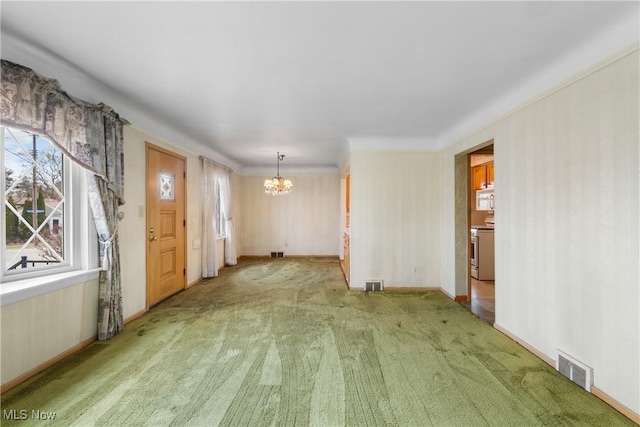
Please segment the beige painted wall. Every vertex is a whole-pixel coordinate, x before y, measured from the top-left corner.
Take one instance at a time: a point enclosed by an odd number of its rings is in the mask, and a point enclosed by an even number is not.
[[[460,141],[443,153],[442,169],[443,265],[443,288],[453,294],[465,294],[467,289],[455,289],[454,156],[493,138],[495,142],[496,209],[496,324],[525,341],[550,358],[556,360],[558,348],[594,368],[594,385],[634,411],[640,413],[640,321],[639,222],[639,166],[638,51],[635,50]]]
[[[127,126],[124,133],[125,165],[125,197],[126,203],[121,209],[125,214],[120,230],[120,236],[123,307],[125,318],[135,314],[146,308],[146,203],[146,158],[145,143],[149,142],[187,157],[187,247],[186,251],[187,265],[187,284],[191,284],[201,279],[201,256],[200,249],[193,249],[193,240],[201,238],[202,215],[200,191],[201,165],[198,155],[186,151],[180,147],[146,133],[133,126]]]
[[[288,255],[338,255],[341,242],[340,225],[340,176],[336,175],[301,175],[288,177],[293,181],[294,187],[290,195],[282,196],[265,196],[263,184],[266,176],[243,176],[242,207],[242,247],[244,255],[267,255],[272,251],[281,251]]]
[[[384,280],[384,287],[440,287],[440,179],[439,154],[431,152],[390,153],[386,152],[352,152],[350,156],[351,208],[350,244],[351,250],[351,288],[364,288],[365,281],[372,279]]]
[[[97,335],[98,280],[96,279],[85,283],[69,287],[2,307],[0,314],[2,344],[0,349],[1,357],[1,383],[5,384],[37,366],[46,362],[80,343]]]

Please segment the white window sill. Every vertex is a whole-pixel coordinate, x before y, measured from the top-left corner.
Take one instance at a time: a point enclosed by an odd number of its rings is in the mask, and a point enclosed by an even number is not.
[[[98,278],[100,268],[95,269],[74,271],[33,278],[26,279],[0,284],[0,306],[4,306],[32,298],[62,289],[79,284]]]

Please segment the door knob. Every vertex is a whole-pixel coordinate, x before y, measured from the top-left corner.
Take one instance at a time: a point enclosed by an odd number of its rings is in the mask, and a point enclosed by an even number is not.
[[[149,241],[153,241],[157,240],[157,236],[149,236]]]

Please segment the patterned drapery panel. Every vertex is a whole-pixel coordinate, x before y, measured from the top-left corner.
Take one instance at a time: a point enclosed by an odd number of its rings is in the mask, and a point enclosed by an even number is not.
[[[122,140],[123,125],[129,124],[109,107],[103,104],[93,105],[72,97],[62,90],[56,80],[43,78],[30,69],[2,59],[0,98],[1,124],[45,136],[57,145],[69,157],[104,180],[115,193],[120,205],[124,204],[124,168]]]
[[[123,329],[123,320],[120,265],[119,258],[118,223],[120,219],[118,215],[118,200],[114,193],[104,182],[88,171],[87,180],[89,202],[98,233],[100,243],[100,255],[102,267],[99,278],[98,332],[98,340],[109,340]]]
[[[34,129],[44,130],[44,118],[46,99],[49,92],[61,91],[57,81],[40,77],[30,69],[2,59],[1,64],[1,89],[0,93],[1,99],[0,107],[2,122],[22,130],[30,131]]]
[[[93,105],[72,97],[62,90],[56,80],[43,78],[30,69],[2,59],[0,95],[0,124],[41,135],[49,139],[69,157],[87,170],[89,201],[101,244],[100,250],[102,270],[100,274],[99,291],[98,339],[103,340],[109,339],[118,333],[123,327],[119,249],[117,236],[118,206],[124,205],[124,179],[123,126],[129,124],[109,107],[103,104]]]

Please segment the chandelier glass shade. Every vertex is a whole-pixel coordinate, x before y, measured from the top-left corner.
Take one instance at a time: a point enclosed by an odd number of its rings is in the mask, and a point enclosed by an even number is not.
[[[265,190],[265,194],[272,195],[280,195],[289,194],[293,185],[291,181],[280,176],[279,171],[279,162],[284,159],[285,155],[281,155],[278,151],[277,156],[277,174],[273,177],[265,180],[264,183]]]

